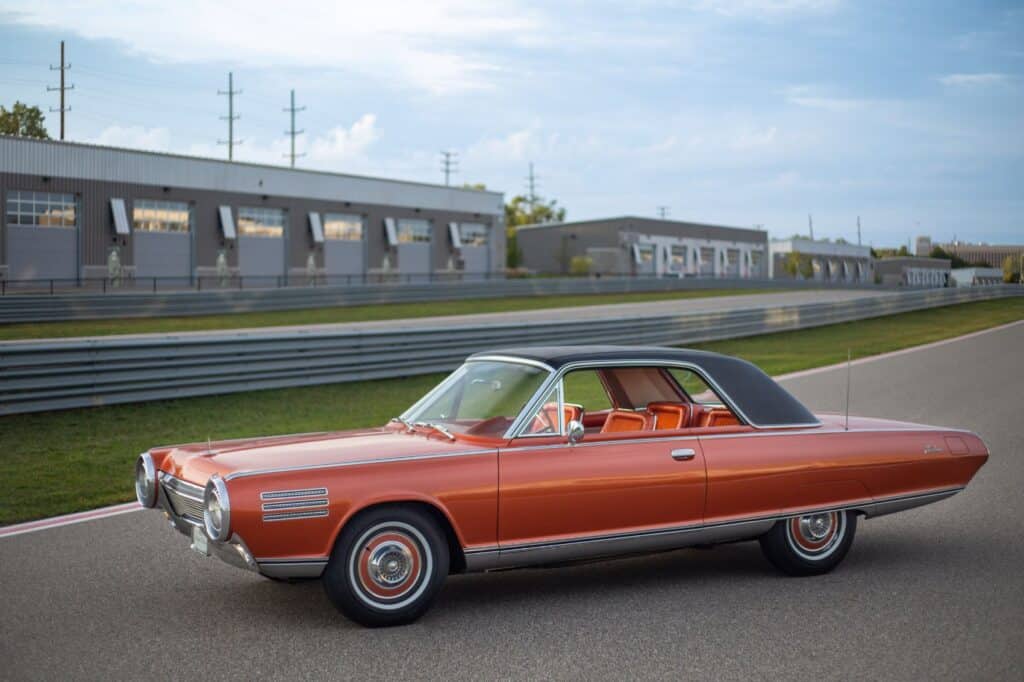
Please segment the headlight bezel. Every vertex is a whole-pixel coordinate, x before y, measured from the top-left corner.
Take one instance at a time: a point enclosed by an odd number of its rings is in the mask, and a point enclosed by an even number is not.
[[[142,452],[137,459],[135,470],[135,490],[138,502],[145,508],[152,508],[156,506],[158,493],[156,465],[149,452]]]
[[[230,536],[230,502],[226,485],[224,481],[219,474],[214,474],[208,481],[204,491],[203,500],[203,523],[205,531],[210,540],[220,543],[225,542]],[[213,520],[214,512],[210,509],[214,500],[220,508],[220,525],[215,524]]]

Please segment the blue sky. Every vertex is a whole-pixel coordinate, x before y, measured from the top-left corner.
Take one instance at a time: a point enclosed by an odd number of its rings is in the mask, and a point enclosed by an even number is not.
[[[238,89],[238,160],[285,164],[288,89],[297,89],[303,167],[440,182],[439,149],[459,153],[458,182],[481,182],[510,196],[523,191],[529,161],[536,165],[541,195],[557,198],[572,220],[622,214],[654,215],[659,205],[669,206],[671,218],[767,228],[775,237],[806,231],[808,213],[813,214],[816,236],[855,238],[860,215],[865,243],[897,246],[916,234],[990,242],[1024,242],[1024,4],[1005,2],[854,2],[850,0],[723,0],[533,3],[513,0],[349,3],[230,1],[224,2],[0,2],[0,101],[56,106],[56,95],[45,91],[63,37],[71,61],[68,128],[71,140],[224,157],[226,98],[216,96],[231,69]]]

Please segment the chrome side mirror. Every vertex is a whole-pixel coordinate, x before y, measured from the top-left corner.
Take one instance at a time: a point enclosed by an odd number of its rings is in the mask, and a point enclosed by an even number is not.
[[[585,432],[584,426],[580,421],[574,420],[569,420],[567,427],[568,442],[571,444],[575,444],[583,439]]]

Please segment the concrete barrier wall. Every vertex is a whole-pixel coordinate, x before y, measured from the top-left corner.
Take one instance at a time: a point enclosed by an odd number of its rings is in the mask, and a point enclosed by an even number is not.
[[[594,343],[680,345],[810,327],[970,301],[1024,295],[1020,286],[902,292],[843,302],[805,304],[713,312],[592,320],[513,324],[349,331],[308,329],[287,331],[223,332],[183,336],[110,337],[85,340],[12,342],[0,344],[0,415],[264,389],[408,376],[450,370],[473,352],[504,346],[535,344],[579,344]]]

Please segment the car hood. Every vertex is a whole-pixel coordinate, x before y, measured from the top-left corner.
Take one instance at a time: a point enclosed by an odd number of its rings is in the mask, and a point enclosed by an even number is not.
[[[370,461],[422,455],[446,454],[481,449],[477,446],[424,433],[411,433],[389,428],[319,433],[198,443],[153,449],[149,452],[160,459],[160,471],[202,486],[215,473],[225,476],[236,472],[301,467],[311,467],[359,461]]]

